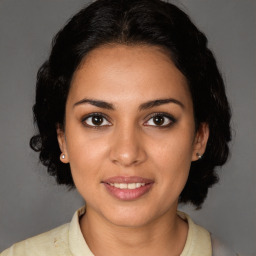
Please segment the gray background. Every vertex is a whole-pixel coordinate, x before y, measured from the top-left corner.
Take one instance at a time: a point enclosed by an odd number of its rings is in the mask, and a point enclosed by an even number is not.
[[[75,191],[70,192],[64,187],[58,187],[52,178],[47,176],[44,168],[38,162],[37,156],[28,146],[30,137],[34,132],[31,109],[34,98],[34,89],[37,70],[49,53],[51,38],[69,18],[87,2],[79,0],[0,0],[0,251],[16,242],[50,229],[70,220],[75,210],[82,205],[83,201]],[[211,231],[229,245],[245,255],[251,255],[256,252],[256,193],[255,185],[256,179],[255,170],[256,135],[255,130],[256,124],[256,75],[256,2],[252,0],[185,0],[178,3],[192,18],[208,37],[210,46],[214,51],[223,74],[227,85],[227,92],[232,106],[234,139],[231,145],[232,155],[228,163],[220,172],[221,182],[212,188],[202,210],[194,211],[192,207],[181,207],[186,211],[199,223]]]

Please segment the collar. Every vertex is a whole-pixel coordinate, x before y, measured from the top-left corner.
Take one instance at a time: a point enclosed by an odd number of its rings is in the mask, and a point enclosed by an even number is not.
[[[210,233],[202,227],[194,223],[190,217],[186,214],[182,212],[177,212],[178,215],[187,222],[189,227],[188,232],[186,243],[184,248],[180,256],[193,256],[197,255],[212,256],[212,249],[211,242]],[[82,234],[79,223],[79,218],[84,214],[86,210],[85,206],[77,210],[72,219],[70,224],[69,231],[69,244],[70,250],[74,256],[95,256],[90,250]]]

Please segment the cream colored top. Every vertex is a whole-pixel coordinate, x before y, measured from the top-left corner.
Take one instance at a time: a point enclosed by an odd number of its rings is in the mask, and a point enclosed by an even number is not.
[[[85,213],[85,206],[75,213],[70,223],[61,226],[47,232],[15,244],[8,249],[2,252],[0,256],[70,256],[93,256],[93,254],[90,250],[81,232],[79,221],[79,217]],[[189,216],[181,212],[177,212],[182,218],[187,220],[189,228],[186,243],[181,256],[212,256],[212,252],[211,237],[208,231],[194,223]]]

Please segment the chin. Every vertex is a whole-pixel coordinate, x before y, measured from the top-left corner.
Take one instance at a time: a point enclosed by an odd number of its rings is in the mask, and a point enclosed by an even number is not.
[[[142,227],[146,225],[151,221],[144,218],[132,217],[122,217],[120,218],[116,218],[111,221],[112,223],[113,224],[120,227],[133,228],[137,228]]]
[[[159,217],[160,216],[155,216],[153,215],[151,210],[144,210],[140,209],[137,207],[131,207],[134,209],[130,209],[127,207],[123,207],[112,211],[108,213],[104,214],[106,219],[113,224],[122,227],[126,227],[135,228],[144,226],[148,224]]]

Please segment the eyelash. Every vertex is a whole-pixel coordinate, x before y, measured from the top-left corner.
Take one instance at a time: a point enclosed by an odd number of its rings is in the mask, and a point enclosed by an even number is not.
[[[155,117],[161,117],[169,120],[168,124],[162,125],[154,125],[155,127],[160,128],[166,128],[172,126],[177,120],[171,115],[167,113],[159,112],[161,113],[155,113],[151,115],[150,116],[147,120],[149,120],[146,122],[150,122],[148,121]],[[145,125],[148,126],[152,126],[150,125]]]
[[[158,128],[166,128],[172,126],[177,120],[171,115],[170,114],[161,112],[162,113],[157,113],[151,114],[148,118],[147,116],[147,121],[143,123],[146,126],[154,126]],[[111,123],[106,116],[102,113],[92,113],[88,115],[84,117],[83,117],[81,121],[84,125],[85,126],[89,128],[98,129],[103,128],[101,127],[111,126],[111,124]],[[150,121],[150,120],[155,117],[159,117],[164,118],[169,120],[168,124],[162,125],[147,125],[146,123]],[[102,122],[104,123],[106,121],[110,124],[104,125],[89,125],[85,122],[90,118],[92,118],[93,117],[99,117],[104,119],[106,120]],[[166,121],[165,119],[164,124]]]
[[[85,126],[89,128],[98,129],[104,127],[109,126],[111,125],[90,125],[86,124],[86,121],[90,118],[95,117],[99,117],[104,119],[107,120],[108,123],[110,123],[110,121],[108,121],[108,118],[102,113],[92,113],[88,115],[86,115],[83,119],[82,117],[82,122],[84,125]]]

